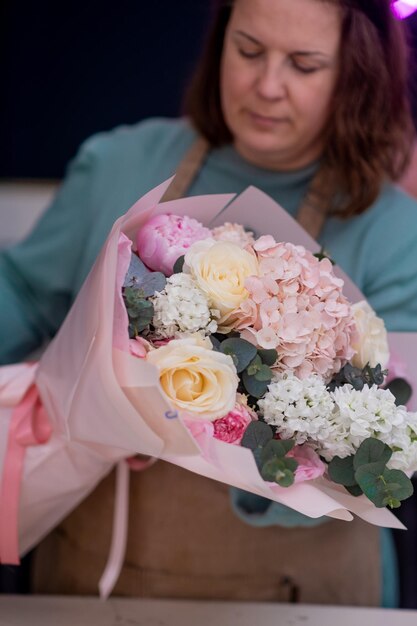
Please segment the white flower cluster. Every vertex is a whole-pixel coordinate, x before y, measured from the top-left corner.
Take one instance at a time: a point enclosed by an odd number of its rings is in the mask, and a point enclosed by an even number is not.
[[[182,333],[191,333],[202,331],[207,335],[217,331],[217,323],[214,319],[216,312],[209,309],[206,296],[196,284],[191,276],[183,273],[177,273],[169,277],[163,291],[157,293],[151,299],[154,306],[154,315],[152,323],[155,328],[156,338],[173,338]]]
[[[331,398],[322,379],[316,375],[312,375],[302,380],[296,377],[293,372],[289,371],[276,375],[269,386],[266,394],[258,403],[266,422],[275,427],[284,439],[295,437],[297,444],[304,444],[307,440],[322,441],[328,440],[332,414],[334,407],[334,403]]]
[[[406,407],[395,405],[395,398],[390,391],[381,389],[374,385],[370,388],[366,386],[360,391],[355,390],[349,384],[336,389],[332,394],[336,405],[334,416],[335,423],[339,425],[341,434],[344,433],[344,439],[351,449],[347,454],[338,456],[346,456],[353,453],[365,438],[372,437],[377,438],[390,446],[394,453],[388,463],[388,467],[408,471],[417,471],[417,413],[407,412]],[[329,460],[335,455],[332,449],[332,442],[328,442],[323,449],[323,456]]]
[[[365,439],[374,437],[389,445],[394,452],[387,467],[409,471],[417,471],[417,413],[408,412],[404,406],[396,406],[394,397],[390,391],[381,389],[375,385],[370,388],[366,386],[359,392],[350,385],[345,385],[332,392],[328,392],[322,379],[314,374],[303,380],[298,379],[291,371],[275,377],[263,399],[259,400],[258,404],[267,423],[276,428],[283,438],[295,438],[297,445],[307,441],[329,462],[335,455],[343,458],[354,453]]]

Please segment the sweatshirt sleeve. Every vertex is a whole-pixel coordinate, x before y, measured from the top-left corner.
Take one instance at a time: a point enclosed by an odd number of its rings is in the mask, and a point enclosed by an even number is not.
[[[62,322],[72,302],[74,278],[88,233],[93,200],[92,195],[94,172],[94,153],[87,141],[68,168],[67,175],[52,204],[39,221],[29,236],[22,242],[0,253],[0,364],[15,362],[22,359],[39,346],[44,340],[53,336]]]

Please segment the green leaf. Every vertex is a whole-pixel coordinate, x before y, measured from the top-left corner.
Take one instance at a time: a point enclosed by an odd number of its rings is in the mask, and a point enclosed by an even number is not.
[[[238,338],[228,338],[221,342],[220,347],[220,351],[231,356],[235,364],[238,373],[240,373],[247,368],[256,355],[257,351],[255,346],[246,340]]]
[[[355,476],[353,461],[354,457],[353,455],[343,458],[336,456],[329,462],[328,469],[329,475],[332,481],[338,484],[351,487],[355,486],[357,483]]]
[[[220,346],[221,344],[219,340],[214,335],[210,335],[209,337],[211,342],[213,346],[213,350],[216,351],[220,351]]]
[[[163,273],[159,272],[152,272],[143,277],[139,282],[138,286],[143,292],[144,297],[149,297],[153,296],[157,292],[161,292],[165,288],[166,282],[166,278]]]
[[[361,466],[355,473],[358,483],[367,497],[378,507],[390,506],[392,508],[397,508],[402,500],[405,500],[413,494],[413,486],[411,480],[400,470],[386,468],[381,462]]]
[[[275,482],[283,487],[290,487],[294,482],[294,473],[297,467],[297,463],[294,459],[274,458],[266,462],[263,466],[261,472],[262,478],[267,481]]]
[[[268,382],[264,381],[258,381],[255,377],[248,374],[246,369],[242,374],[242,382],[248,394],[253,397],[258,399],[262,397],[267,390],[268,386]]]
[[[405,380],[401,378],[395,378],[387,384],[385,388],[389,390],[393,394],[395,398],[395,402],[397,406],[406,405],[411,397],[412,393],[412,388],[409,383]]]
[[[385,506],[384,501],[387,495],[385,492],[385,483],[383,478],[383,474],[385,469],[385,464],[380,462],[375,462],[358,468],[355,473],[355,477],[364,494],[374,503],[376,507],[380,508]]]
[[[184,270],[183,269],[185,258],[184,254],[175,261],[173,268],[173,274],[180,273]]]
[[[144,264],[136,254],[132,253],[129,268],[126,275],[123,287],[134,287],[138,285],[141,279],[151,272]]]
[[[345,486],[345,487],[350,494],[356,497],[357,497],[363,494],[363,492],[360,486],[358,485],[354,485],[350,486]]]
[[[314,253],[314,256],[320,261],[324,259],[327,259],[332,263],[330,264],[335,265],[335,263],[328,254],[324,247],[321,247],[321,248],[320,252],[316,253]]]
[[[256,372],[255,377],[256,380],[259,381],[270,383],[272,379],[272,371],[267,365],[263,364],[262,364],[259,370]]]
[[[256,356],[251,361],[248,365],[247,370],[247,372],[249,376],[253,376],[260,370],[262,366],[262,362],[260,357],[255,352]]]
[[[377,439],[370,437],[363,441],[356,452],[353,459],[353,465],[355,470],[364,465],[372,463],[380,462],[386,465],[392,455],[392,451],[389,446]]]
[[[260,446],[252,451],[255,461],[259,471],[260,474],[261,472],[263,463],[262,458],[262,450],[263,450]]]
[[[414,489],[411,480],[407,477],[405,473],[400,470],[387,468],[384,472],[383,477],[386,482],[386,489],[392,494],[394,499],[401,501],[413,496]]]
[[[277,351],[274,349],[258,349],[257,352],[259,356],[264,364],[271,367],[277,361],[278,355]]]
[[[295,444],[295,440],[291,439],[287,440],[283,440],[271,439],[264,447],[262,453],[262,458],[264,462],[272,458],[284,458],[287,453],[293,448]]]
[[[259,447],[264,447],[269,441],[273,439],[273,431],[271,427],[265,423],[261,421],[254,421],[249,424],[244,433],[241,443],[243,447],[249,448],[254,451]]]

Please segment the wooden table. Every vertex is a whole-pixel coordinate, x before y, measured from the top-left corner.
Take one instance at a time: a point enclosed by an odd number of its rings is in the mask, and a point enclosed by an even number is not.
[[[265,603],[213,602],[202,602],[159,600],[127,599],[112,598],[106,602],[95,598],[44,596],[0,596],[0,626],[417,626],[417,611],[398,611],[378,609],[370,609]]]

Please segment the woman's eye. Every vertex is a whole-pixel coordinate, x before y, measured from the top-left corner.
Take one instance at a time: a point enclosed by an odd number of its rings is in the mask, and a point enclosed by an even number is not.
[[[245,58],[252,59],[256,58],[262,54],[258,51],[250,51],[242,49],[240,49],[238,50],[240,55]]]
[[[319,68],[315,66],[310,66],[304,65],[295,61],[293,61],[293,67],[298,71],[305,74],[308,74],[316,72]]]

